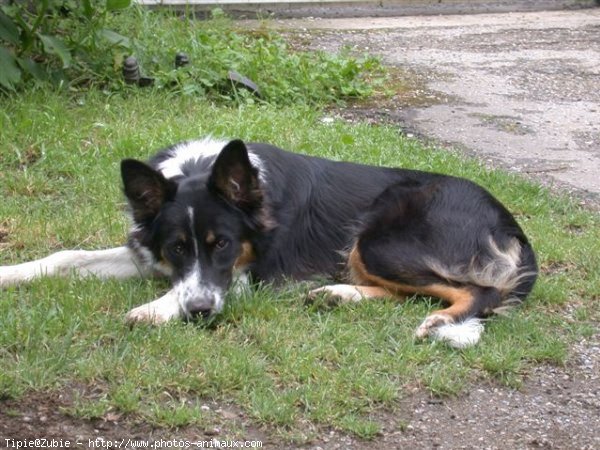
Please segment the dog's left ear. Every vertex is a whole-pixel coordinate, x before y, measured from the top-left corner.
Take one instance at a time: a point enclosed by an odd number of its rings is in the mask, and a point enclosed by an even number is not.
[[[242,140],[233,140],[223,148],[215,161],[209,181],[209,188],[214,190],[220,195],[243,210],[250,210],[259,207],[262,201],[262,193],[259,186],[258,174],[258,170],[251,164],[246,146]]]

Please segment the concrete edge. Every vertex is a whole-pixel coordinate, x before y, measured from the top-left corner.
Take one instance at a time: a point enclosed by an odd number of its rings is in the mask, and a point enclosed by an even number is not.
[[[519,12],[526,12],[548,10],[582,9],[600,6],[600,0],[498,0],[492,1],[474,0],[470,1],[452,0],[394,0],[324,1],[268,2],[236,0],[222,2],[218,0],[184,1],[171,1],[160,4],[139,0],[140,4],[152,9],[159,8],[193,11],[195,15],[201,18],[208,16],[213,9],[220,8],[233,18],[240,19],[273,18],[296,18],[313,17],[330,18],[353,17],[382,17],[424,15],[469,14]]]

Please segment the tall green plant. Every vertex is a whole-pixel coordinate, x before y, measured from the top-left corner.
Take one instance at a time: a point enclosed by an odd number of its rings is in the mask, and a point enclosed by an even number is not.
[[[299,104],[322,105],[354,97],[365,97],[372,93],[374,87],[385,79],[385,72],[377,59],[370,57],[357,58],[347,51],[337,55],[316,51],[295,50],[279,33],[266,29],[252,30],[242,29],[216,9],[211,20],[198,21],[191,15],[173,14],[172,10],[151,11],[130,6],[131,0],[26,0],[18,2],[14,0],[9,5],[0,5],[0,93],[21,90],[37,80],[78,88],[93,86],[116,92],[149,85],[178,94],[204,97],[219,103],[251,103],[256,101],[286,105]],[[126,68],[145,82],[126,85],[123,75],[124,62],[127,56],[135,57]],[[231,72],[237,72],[258,86],[260,96],[243,84],[231,79]],[[186,53],[188,64],[176,65],[174,59],[178,53]]]
[[[128,39],[112,30],[105,28],[108,13],[129,7],[132,0],[40,0],[38,1],[14,1],[0,7],[0,89],[14,90],[27,79],[59,81],[65,79],[68,71],[76,68],[79,75],[85,77],[85,72],[95,72],[100,47],[105,45],[129,48],[130,44]]]

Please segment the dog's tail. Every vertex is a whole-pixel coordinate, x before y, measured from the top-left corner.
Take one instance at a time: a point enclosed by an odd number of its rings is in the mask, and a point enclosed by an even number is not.
[[[522,302],[532,289],[537,278],[538,270],[533,250],[527,241],[512,237],[501,244],[492,235],[482,246],[482,251],[465,267],[444,267],[436,261],[429,261],[428,266],[437,276],[455,285],[468,286],[473,297],[458,317],[453,317],[441,325],[430,329],[428,335],[434,339],[441,340],[456,348],[462,348],[477,344],[484,330],[482,319],[492,314],[505,314],[511,309]]]

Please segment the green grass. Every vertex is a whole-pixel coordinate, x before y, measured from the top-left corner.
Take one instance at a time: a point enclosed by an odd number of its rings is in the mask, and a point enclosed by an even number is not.
[[[200,407],[206,401],[235,405],[254,423],[295,440],[309,439],[311,428],[332,427],[367,439],[379,433],[378,412],[397,408],[398,400],[416,387],[438,395],[459,395],[472,383],[483,381],[519,387],[533,365],[566,363],[569,343],[591,333],[599,320],[600,276],[600,221],[598,216],[580,209],[568,198],[550,195],[545,189],[503,172],[486,170],[478,164],[403,137],[395,127],[322,123],[320,113],[301,107],[286,108],[249,104],[238,108],[219,108],[199,99],[150,90],[108,95],[96,91],[71,96],[37,91],[12,99],[4,98],[0,119],[0,264],[11,264],[42,256],[62,248],[103,248],[122,244],[129,225],[124,216],[118,168],[121,157],[146,158],[163,145],[208,134],[271,142],[288,149],[335,159],[439,171],[472,178],[492,191],[515,213],[537,250],[543,273],[527,304],[507,316],[489,321],[481,344],[463,351],[413,339],[413,331],[430,309],[438,307],[434,300],[416,299],[403,304],[380,300],[333,308],[323,304],[305,305],[302,285],[276,291],[266,286],[240,298],[230,298],[223,314],[209,327],[175,322],[162,327],[126,326],[123,317],[130,308],[158,297],[168,287],[165,282],[148,280],[110,281],[67,279],[48,279],[0,291],[0,398],[18,398],[32,392],[77,391],[64,412],[80,417],[94,418],[113,413],[157,426],[178,427],[189,424],[209,428],[220,419]]]

